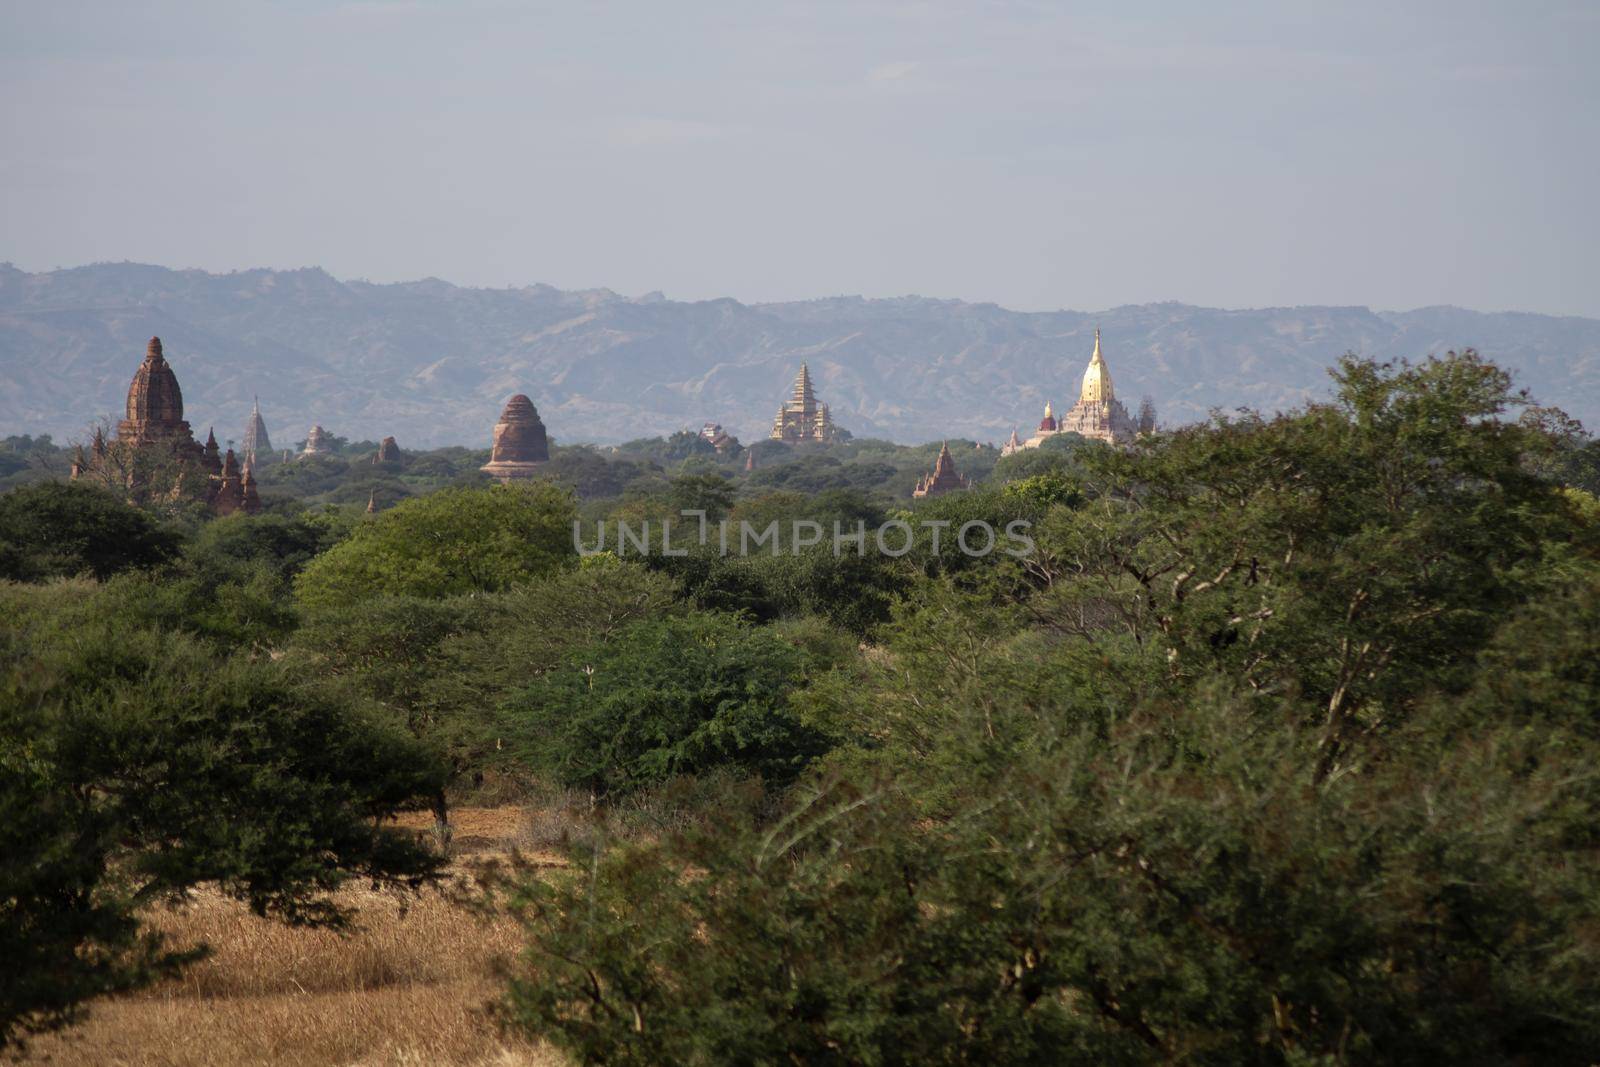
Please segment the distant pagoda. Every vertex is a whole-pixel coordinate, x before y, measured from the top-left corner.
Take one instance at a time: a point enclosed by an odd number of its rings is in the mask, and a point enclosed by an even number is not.
[[[546,430],[532,402],[526,395],[518,394],[509,399],[494,430],[491,459],[480,469],[505,483],[532,478],[549,458]]]
[[[1035,435],[1027,441],[1026,447],[1036,447],[1052,436],[1063,433],[1071,433],[1114,444],[1122,444],[1132,441],[1137,434],[1137,426],[1115,394],[1109,369],[1102,355],[1100,333],[1097,328],[1092,356],[1083,375],[1078,402],[1059,420],[1054,416],[1051,405],[1047,403],[1044,417]]]
[[[803,362],[794,383],[790,399],[778,410],[770,435],[771,439],[793,443],[814,442],[828,442],[836,439],[840,433],[831,420],[828,404],[817,404],[807,365]]]
[[[386,436],[382,441],[378,449],[374,454],[373,459],[374,464],[397,462],[401,459],[401,453],[398,447],[396,440],[393,436]]]
[[[699,436],[713,447],[720,456],[736,452],[741,447],[737,438],[727,433],[721,424],[708,422],[703,425]]]
[[[246,459],[242,471],[233,449],[229,448],[224,456],[222,469],[213,500],[213,508],[220,516],[240,511],[254,513],[260,510],[260,502],[253,473],[252,464]]]
[[[123,419],[118,422],[115,438],[108,441],[99,427],[94,430],[88,455],[80,445],[75,451],[70,479],[91,482],[125,495],[134,502],[157,500],[176,501],[190,495],[198,497],[220,515],[238,511],[253,513],[261,508],[248,465],[241,475],[231,449],[223,462],[213,431],[204,446],[196,442],[189,423],[183,419],[183,397],[176,376],[166,359],[160,337],[150,338],[144,359],[130,382]]]
[[[937,457],[933,472],[919,480],[912,494],[914,498],[921,498],[937,496],[948,492],[970,488],[970,484],[967,479],[957,473],[948,445],[944,442]]]
[[[259,409],[258,397],[254,400],[252,412],[241,440],[241,453],[247,463],[254,465],[264,461],[273,455],[273,451],[267,429]]]
[[[126,417],[118,423],[116,441],[135,448],[158,443],[166,444],[185,454],[199,450],[188,422],[183,420],[183,398],[175,373],[165,359],[160,337],[152,337],[148,342],[145,357],[130,383],[126,401]]]
[[[331,435],[319,424],[314,424],[308,433],[308,437],[301,454],[304,457],[329,454],[334,450]]]

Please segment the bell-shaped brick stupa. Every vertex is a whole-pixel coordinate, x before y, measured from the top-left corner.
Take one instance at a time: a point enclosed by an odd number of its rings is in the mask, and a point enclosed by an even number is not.
[[[531,400],[525,395],[517,394],[508,401],[494,430],[491,460],[480,469],[504,482],[535,477],[539,467],[549,459],[546,430]]]

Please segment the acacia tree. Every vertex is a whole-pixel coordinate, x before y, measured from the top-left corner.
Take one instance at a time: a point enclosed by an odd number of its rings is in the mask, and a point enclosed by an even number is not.
[[[1600,1036],[1600,959],[1590,936],[1600,878],[1594,835],[1600,783],[1592,720],[1560,706],[1576,692],[1593,704],[1593,671],[1581,650],[1590,615],[1575,621],[1548,657],[1527,654],[1530,618],[1505,638],[1524,683],[1514,720],[1494,687],[1467,700],[1435,696],[1358,771],[1313,780],[1322,752],[1296,701],[1236,690],[1219,674],[1176,692],[1161,684],[1163,659],[1126,638],[1052,646],[980,598],[943,592],[901,617],[886,634],[882,654],[815,695],[838,725],[871,730],[859,751],[794,789],[776,821],[763,821],[729,797],[708,821],[646,842],[609,845],[597,834],[576,842],[570,868],[518,884],[511,905],[529,929],[527,963],[514,974],[503,1009],[509,1019],[591,1063],[866,1062],[885,1064],[1527,1062],[1585,1064]]]
[[[384,817],[431,794],[444,772],[439,762],[401,726],[303,682],[282,664],[216,658],[206,646],[184,635],[136,629],[94,610],[60,612],[16,602],[0,635],[0,959],[0,1045],[74,1019],[85,1001],[98,994],[138,986],[198,958],[196,951],[170,951],[140,921],[142,908],[181,900],[194,885],[209,881],[260,913],[300,924],[340,926],[349,916],[328,894],[351,876],[401,890],[435,879],[443,861],[408,834],[382,825]],[[7,598],[35,601],[57,595],[54,588],[11,587]]]
[[[90,460],[76,477],[85,484],[99,487],[128,502],[172,518],[190,515],[203,509],[208,476],[197,464],[195,456],[185,452],[180,442],[150,442],[138,447],[117,438],[109,421],[102,419],[91,427],[91,444],[87,449],[80,443],[74,445],[75,456]]]
[[[675,611],[676,584],[635,564],[604,553],[583,559],[578,567],[524,582],[504,592],[447,597],[379,596],[349,607],[311,612],[287,649],[289,661],[387,709],[405,721],[415,735],[434,748],[451,769],[450,781],[441,781],[431,797],[438,841],[447,846],[451,835],[446,785],[471,772],[482,773],[499,742],[493,715],[498,705],[541,673],[556,668],[575,647],[610,641],[632,623]]]
[[[871,729],[869,746],[794,790],[776,822],[762,822],[730,798],[708,823],[639,844],[581,840],[567,873],[522,882],[512,904],[529,929],[529,953],[504,1002],[510,1020],[566,1047],[583,1063],[685,1062],[1062,1063],[1371,1063],[1452,1060],[1581,1063],[1600,1034],[1595,947],[1586,936],[1600,879],[1592,835],[1597,800],[1594,739],[1561,724],[1585,718],[1542,703],[1575,690],[1516,686],[1556,728],[1533,733],[1516,721],[1473,720],[1469,744],[1444,743],[1471,707],[1496,710],[1494,693],[1469,706],[1447,701],[1422,709],[1383,760],[1309,788],[1319,754],[1315,732],[1293,728],[1295,707],[1228,690],[1220,677],[1180,695],[1165,692],[1127,662],[1139,649],[1051,648],[981,598],[944,592],[903,615],[885,636],[883,654],[814,696],[834,708],[834,725]],[[1574,623],[1554,660],[1564,688],[1581,680],[1592,705],[1592,670],[1574,647],[1588,620]],[[1526,624],[1503,643],[1525,651]],[[1522,671],[1544,669],[1521,650]]]
[[[1495,418],[1516,400],[1503,373],[1468,354],[1411,366],[1345,361],[1336,402],[1278,418],[1235,418],[1087,459],[1089,504],[1048,510],[1030,584],[967,587],[964,572],[912,589],[870,654],[791,700],[803,721],[846,743],[824,761],[833,774],[802,780],[776,823],[727,807],[727,822],[616,848],[582,840],[567,876],[520,885],[514,903],[529,927],[529,962],[507,992],[508,1017],[592,1062],[1175,1063],[1589,1062],[1600,1043],[1600,957],[1594,939],[1600,896],[1600,749],[1596,748],[1593,518],[1528,461],[1550,442],[1536,429]]]
[[[1352,738],[1392,729],[1434,687],[1456,687],[1504,613],[1540,589],[1542,559],[1578,534],[1573,514],[1558,486],[1531,473],[1526,458],[1550,446],[1546,438],[1524,425],[1496,418],[1524,399],[1510,390],[1508,375],[1469,352],[1412,365],[1346,358],[1335,373],[1336,402],[1272,419],[1249,416],[1167,434],[1130,453],[1103,453],[1090,461],[1100,498],[1079,512],[1057,514],[1040,538],[1068,581],[1057,583],[1051,610],[1056,625],[1094,641],[1111,625],[1159,649],[1173,678],[1189,682],[1220,669],[1260,693],[1298,694],[1315,706],[1322,754],[1318,775],[1331,773]]]

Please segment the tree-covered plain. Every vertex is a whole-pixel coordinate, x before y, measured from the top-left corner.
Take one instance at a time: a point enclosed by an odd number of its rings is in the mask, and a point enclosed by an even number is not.
[[[1,495],[0,798],[6,847],[0,898],[0,1025],[5,1039],[70,1020],[84,1003],[184,967],[141,922],[145,909],[208,882],[290,922],[344,922],[327,893],[354,875],[406,890],[434,879],[450,848],[450,808],[483,791],[566,789],[585,795],[593,814],[562,871],[508,869],[490,878],[488,902],[521,918],[528,951],[506,981],[499,1022],[541,1036],[583,1063],[1593,1063],[1600,1021],[1600,449],[1579,425],[1517,393],[1500,369],[1469,352],[1409,365],[1342,360],[1333,401],[1270,417],[1246,412],[1147,436],[1126,450],[1066,439],[1013,456],[951,444],[973,490],[915,502],[905,492],[938,450],[856,440],[817,450],[758,443],[753,471],[689,433],[602,450],[560,447],[540,483],[485,485],[466,449],[373,464],[362,447],[262,471],[266,513],[208,521],[129,505],[100,490],[40,482]],[[757,553],[721,555],[714,544],[579,553],[604,524],[679,521],[683,509],[781,532]],[[973,522],[1026,528],[1031,552],[965,554],[952,533]],[[639,796],[691,797],[685,817],[634,832],[618,825]],[[831,532],[905,523],[903,552],[835,550]],[[435,813],[431,839],[399,835],[384,817],[407,807]],[[830,532],[816,545],[796,540],[796,521]]]

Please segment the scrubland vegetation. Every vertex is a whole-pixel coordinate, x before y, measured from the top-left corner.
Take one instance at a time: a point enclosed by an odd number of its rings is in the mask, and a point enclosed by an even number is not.
[[[139,993],[97,1003],[82,1025],[35,1039],[27,1051],[28,1062],[205,1067],[348,1064],[471,1065],[478,1067],[558,1067],[568,1061],[546,1044],[501,1033],[483,1009],[501,989],[494,967],[514,958],[523,942],[510,919],[488,920],[436,893],[403,900],[353,884],[338,891],[338,900],[358,910],[359,925],[350,932],[299,929],[251,914],[249,908],[207,888],[181,909],[151,908],[147,914],[151,927],[177,946],[207,943],[215,952],[176,976]],[[457,820],[461,863],[530,845],[527,820],[518,808],[460,811]],[[530,853],[533,858],[555,864],[559,857]]]
[[[1498,369],[1469,353],[1414,365],[1340,364],[1334,401],[1272,418],[1245,414],[1151,436],[1125,452],[1077,442],[997,461],[973,491],[912,503],[883,487],[933,454],[865,443],[766,458],[752,473],[683,439],[557,453],[550,482],[487,488],[463,465],[402,460],[378,515],[364,515],[374,465],[265,468],[266,514],[202,521],[181,507],[139,511],[91,488],[39,481],[0,495],[0,845],[0,1037],[26,1055],[68,1058],[134,1042],[126,1062],[759,1063],[1593,1063],[1600,1036],[1600,446],[1556,411],[1532,406]],[[1030,522],[1035,552],[972,557],[921,533],[899,558],[816,546],[769,556],[577,554],[571,523],[674,516],[683,507],[748,520]],[[518,829],[481,832],[490,804]]]

